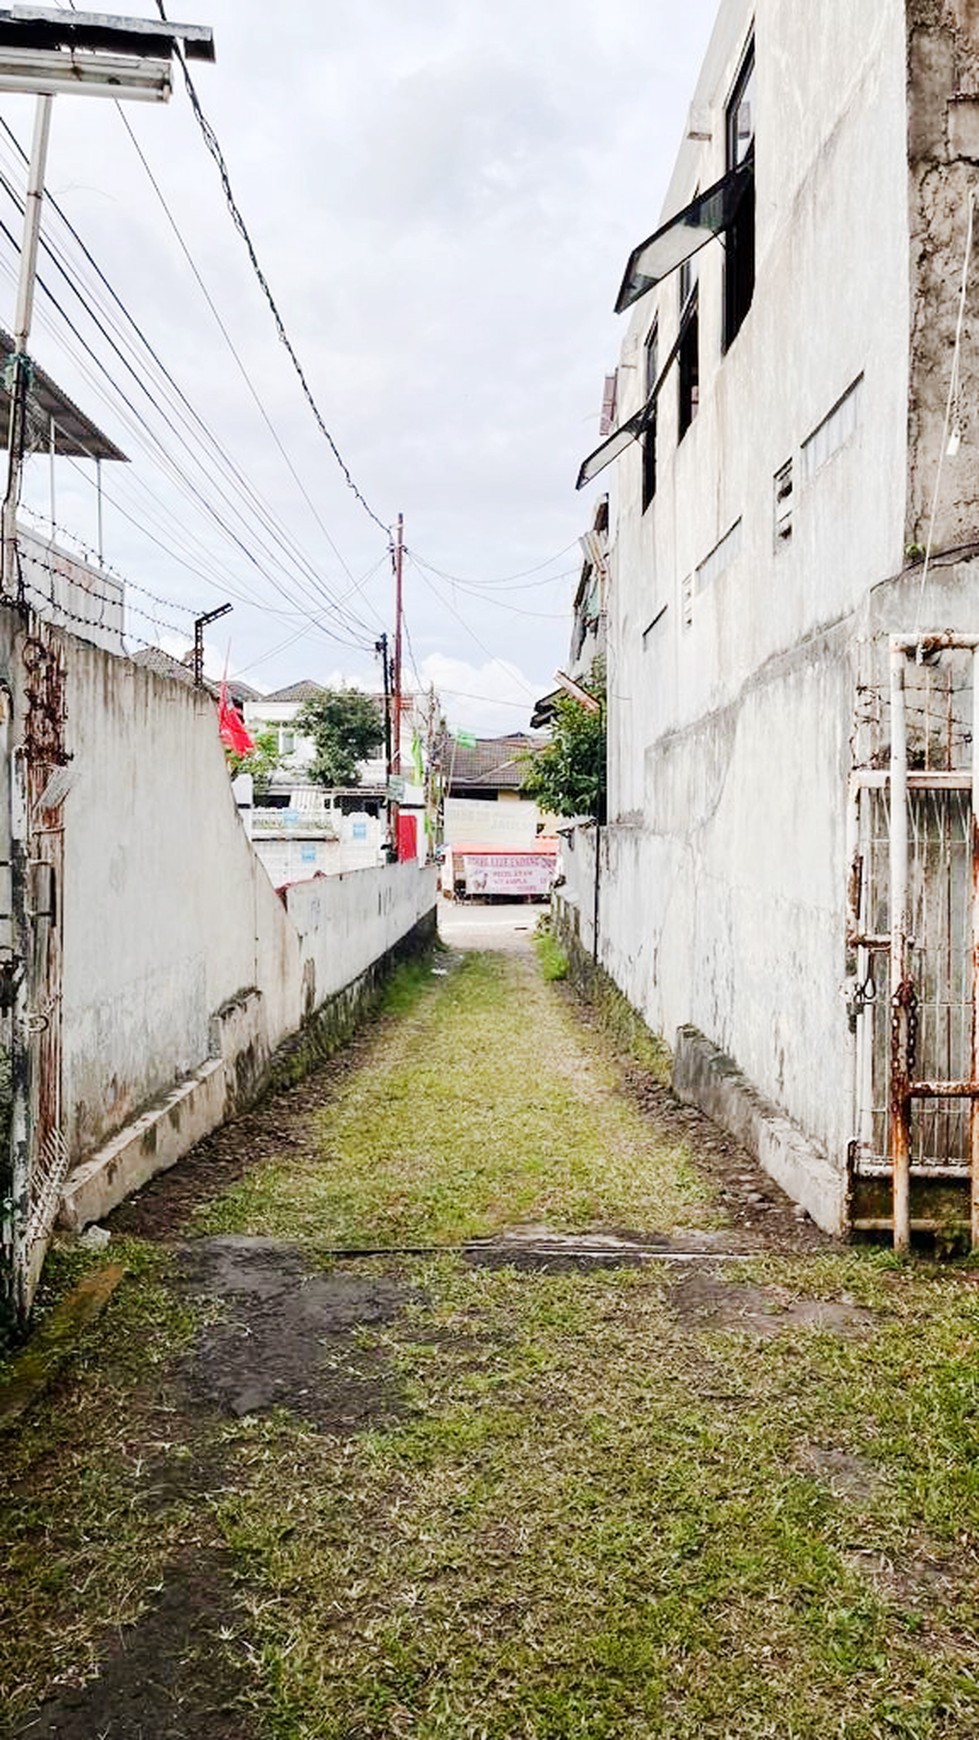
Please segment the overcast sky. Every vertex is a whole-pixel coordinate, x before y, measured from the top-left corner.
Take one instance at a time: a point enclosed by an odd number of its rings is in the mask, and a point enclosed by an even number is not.
[[[218,62],[192,68],[199,95],[220,139],[244,216],[321,410],[359,487],[384,524],[406,515],[406,671],[438,686],[451,722],[486,732],[526,729],[530,706],[568,654],[569,612],[594,496],[573,493],[578,462],[597,440],[603,376],[614,364],[621,334],[611,308],[629,249],[656,225],[717,0],[402,0],[172,1],[169,12],[214,26]],[[45,229],[69,274],[42,255],[41,275],[65,312],[40,291],[32,353],[130,457],[129,466],[105,464],[105,559],[168,606],[132,590],[134,635],[181,651],[192,615],[233,598],[235,611],[209,635],[209,650],[265,691],[298,679],[379,681],[369,647],[393,622],[392,578],[383,534],[354,499],[314,422],[259,292],[180,82],[169,106],[127,104],[125,114],[242,364],[236,363],[113,103],[77,97],[57,99],[47,183],[123,303],[123,314],[51,211]],[[56,518],[91,544],[95,541],[93,467],[57,465]],[[26,146],[32,117],[26,98],[3,98],[0,115]],[[0,291],[12,319],[15,247],[0,231]],[[49,514],[48,461],[31,459],[27,499]],[[23,167],[0,130],[0,172],[22,189]],[[156,372],[126,315],[148,340],[193,409]],[[19,235],[19,217],[0,191],[0,220]],[[80,289],[108,331],[106,338],[76,296]]]

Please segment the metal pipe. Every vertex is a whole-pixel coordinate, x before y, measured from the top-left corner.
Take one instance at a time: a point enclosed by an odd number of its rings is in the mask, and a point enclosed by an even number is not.
[[[908,826],[907,731],[905,701],[906,648],[892,640],[890,652],[890,923],[891,927],[890,988],[892,1029],[891,1070],[889,1088],[889,1142],[893,1173],[893,1241],[895,1250],[906,1253],[910,1248],[910,1151],[909,1102],[907,1098],[908,1056],[908,1029],[906,1005],[908,910]]]
[[[973,706],[971,824],[972,953],[971,1068],[972,1083],[979,1081],[979,734],[979,649],[972,659]],[[973,1248],[979,1247],[979,1100],[973,1096],[970,1107],[971,1211],[971,1243]]]
[[[10,411],[8,446],[8,476],[2,516],[3,590],[8,598],[16,593],[16,533],[22,474],[27,392],[26,355],[32,316],[45,174],[53,97],[43,94],[37,99],[24,214],[23,236],[14,329],[14,350],[11,358]]]

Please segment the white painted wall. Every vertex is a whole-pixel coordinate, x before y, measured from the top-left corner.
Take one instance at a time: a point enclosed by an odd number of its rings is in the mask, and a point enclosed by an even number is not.
[[[544,819],[536,803],[514,792],[495,801],[449,797],[444,803],[444,838],[447,845],[463,843],[494,843],[531,844],[537,836],[539,826]]]
[[[298,1027],[308,1010],[379,956],[435,904],[435,876],[415,866],[391,866],[330,880],[331,894],[286,910],[254,852],[236,810],[211,697],[73,639],[67,639],[67,739],[74,781],[64,806],[65,843],[63,1024],[66,1133],[73,1155],[86,1153],[208,1058],[211,1019],[228,1000],[252,986],[260,991],[261,1045],[270,1050]]]
[[[412,862],[356,870],[297,884],[285,891],[286,911],[300,938],[304,956],[315,968],[315,994],[317,1003],[346,986],[396,943],[435,903],[436,869]],[[413,914],[410,925],[405,921],[408,913]]]
[[[118,577],[70,552],[62,544],[18,523],[18,539],[23,579],[29,605],[46,620],[112,652],[123,654],[125,587]]]
[[[691,1022],[738,1062],[756,1085],[841,1166],[851,1128],[847,1026],[839,990],[844,976],[845,800],[860,641],[910,602],[883,585],[902,569],[907,485],[910,299],[905,12],[903,0],[854,6],[851,0],[724,0],[693,104],[710,118],[710,142],[684,141],[663,216],[668,217],[725,172],[725,107],[754,21],[756,44],[757,275],[753,307],[726,356],[721,345],[723,249],[716,241],[700,252],[700,410],[678,448],[676,370],[659,398],[658,494],[643,514],[638,445],[597,486],[614,488],[609,638],[610,786],[600,939],[601,959],[633,1003],[671,1042],[677,1028]],[[668,356],[679,322],[677,274],[636,305],[625,338],[619,380],[620,422],[643,402],[643,343],[658,311],[661,360]],[[802,477],[801,446],[852,382],[863,375],[859,420],[849,440],[809,481]],[[693,596],[692,621],[684,627],[684,583],[738,520],[739,552],[726,570]],[[775,550],[773,475],[791,456],[795,469],[794,529],[790,547]],[[975,581],[957,601],[940,591],[923,599],[923,613],[951,608],[951,622],[977,618]],[[637,213],[635,241],[657,226],[650,213]]]

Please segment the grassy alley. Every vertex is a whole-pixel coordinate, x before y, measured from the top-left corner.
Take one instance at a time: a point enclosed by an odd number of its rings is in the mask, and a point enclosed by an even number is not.
[[[969,1266],[898,1265],[885,1254],[825,1249],[788,1253],[775,1235],[744,1240],[698,1150],[710,1134],[623,1087],[621,1063],[528,954],[445,957],[398,977],[384,1019],[348,1062],[238,1124],[187,1170],[195,1189],[161,1181],[119,1226],[110,1253],[129,1273],[46,1397],[3,1441],[1,1697],[10,1734],[109,1740],[519,1740],[803,1740],[979,1736],[979,1274]],[[534,1225],[565,1233],[634,1228],[717,1260],[526,1263],[517,1249],[467,1253],[466,1242]],[[102,1258],[63,1253],[52,1267],[52,1294]]]

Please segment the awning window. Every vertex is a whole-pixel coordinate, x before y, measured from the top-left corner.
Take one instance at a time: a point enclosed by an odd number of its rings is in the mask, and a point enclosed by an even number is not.
[[[683,210],[635,249],[630,257],[616,303],[616,312],[620,314],[680,266],[715,236],[720,235],[730,227],[743,195],[753,176],[753,162],[750,157],[734,168],[713,186],[698,196]]]
[[[582,463],[575,488],[580,490],[623,453],[632,441],[639,438],[654,415],[658,396],[673,365],[676,361],[690,322],[698,310],[698,298],[695,292],[688,299],[681,318],[677,337],[643,407],[607,439]]]

